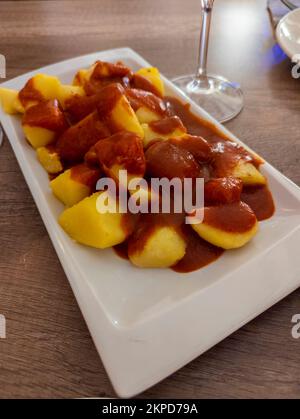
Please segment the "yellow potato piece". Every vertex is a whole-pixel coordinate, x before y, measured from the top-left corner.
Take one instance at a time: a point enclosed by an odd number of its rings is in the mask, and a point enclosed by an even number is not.
[[[26,138],[32,146],[35,149],[46,146],[54,141],[56,137],[56,133],[50,130],[44,128],[31,126],[29,125],[23,124],[25,125],[22,125],[24,133]]]
[[[142,126],[144,133],[144,137],[143,141],[144,147],[147,147],[151,141],[155,140],[153,139],[158,139],[162,141],[167,140],[171,138],[182,138],[187,135],[186,134],[186,130],[183,130],[179,128],[177,128],[171,132],[166,135],[161,134],[156,132],[152,130],[150,125],[148,124],[144,124],[140,125]]]
[[[50,100],[57,99],[60,82],[57,77],[39,73],[34,76],[28,80],[23,89],[19,93],[19,97],[21,92],[25,101],[24,93],[26,97],[26,102],[24,105],[25,109],[26,109],[37,104],[42,100]],[[37,97],[30,100],[28,95],[37,93]],[[16,109],[20,109],[24,107],[19,100],[19,106],[16,102]]]
[[[143,130],[139,122],[137,117],[125,95],[122,95],[115,105],[111,112],[110,117],[112,123],[119,131],[124,130],[138,134],[142,139],[144,135]]]
[[[86,81],[88,80],[90,73],[91,72],[87,69],[82,69],[78,71],[75,76],[72,83],[75,86],[83,86]]]
[[[56,99],[58,96],[58,92],[60,88],[61,84],[58,78],[57,77],[44,74],[39,74],[35,75],[32,79],[34,88],[40,92],[45,99],[49,100]]]
[[[37,149],[37,157],[39,161],[46,171],[50,174],[55,174],[59,173],[63,170],[63,166],[60,160],[60,158],[57,152],[51,150],[46,147],[41,147]]]
[[[122,171],[126,170],[125,167],[122,166],[118,164],[114,164],[109,168],[105,167],[105,171],[108,175],[108,176],[112,178],[119,183],[120,183],[121,179],[120,178],[120,171]],[[128,186],[129,182],[132,180],[137,179],[141,179],[141,177],[134,174],[130,174],[127,170],[127,185],[125,184],[121,185],[124,187]]]
[[[140,124],[149,124],[150,122],[157,121],[163,118],[158,114],[152,111],[148,108],[144,106],[141,106],[141,107],[137,109],[135,113],[138,120]]]
[[[238,233],[228,232],[207,224],[203,222],[199,224],[191,224],[192,228],[199,234],[199,236],[208,242],[216,246],[227,250],[232,249],[239,248],[243,246],[253,238],[256,234],[258,230],[258,223],[257,220],[252,228],[242,233]]]
[[[90,187],[79,182],[75,180],[71,177],[71,171],[72,170],[68,169],[50,182],[50,186],[54,195],[64,204],[67,206],[72,206],[76,204],[82,200],[90,195],[92,191]]]
[[[172,227],[165,226],[163,227],[159,227],[153,231],[153,233],[148,237],[146,242],[142,249],[135,250],[133,253],[129,251],[129,260],[135,265],[142,268],[166,268],[174,265],[185,255],[186,247],[186,243],[179,233]]]
[[[65,85],[60,85],[58,92],[57,98],[63,108],[65,108],[65,102],[73,96],[77,95],[82,96],[85,94],[85,93],[82,87],[81,86]]]
[[[31,78],[32,83],[31,88],[38,91],[45,100],[50,100],[57,99],[60,103],[63,108],[65,105],[65,101],[74,95],[84,95],[84,91],[81,86],[67,85],[61,84],[60,80],[56,77],[43,74],[38,74]],[[26,108],[35,105],[39,100],[33,100],[26,103]],[[18,109],[18,104],[15,104],[16,108]],[[27,88],[30,89],[30,87]]]
[[[146,186],[148,187],[142,185],[142,186],[135,188],[131,189],[130,187],[128,188],[130,195],[135,195],[135,197],[137,197],[139,201],[146,202],[151,202],[151,200],[158,200],[159,198],[159,196],[153,192],[149,186]]]
[[[19,98],[19,96],[17,96],[14,101],[13,104],[13,105],[15,109],[18,113],[22,113],[22,115],[25,111],[24,107],[21,102]]]
[[[97,211],[97,198],[104,192],[98,192],[85,199],[76,205],[64,211],[59,218],[59,222],[61,226],[70,237],[82,244],[101,249],[114,246],[122,242],[126,239],[128,234],[124,229],[122,225],[124,214],[117,213],[106,213],[102,214]]]
[[[158,69],[154,67],[151,67],[147,68],[142,68],[135,73],[145,78],[152,84],[162,97],[164,96],[165,92],[164,85],[162,80]]]
[[[24,112],[24,109],[20,102],[18,98],[18,91],[11,89],[0,87],[0,101],[3,109],[5,113],[12,114],[20,113]]]
[[[150,198],[155,199],[155,195],[154,195],[149,186],[139,186],[133,189],[130,188],[130,183],[131,181],[135,181],[138,183],[140,180],[145,179],[135,175],[127,172],[127,184],[123,183],[121,183],[120,173],[120,170],[125,170],[123,169],[125,168],[120,165],[116,164],[107,169],[106,167],[106,172],[109,176],[120,184],[120,182],[123,188],[127,188],[128,189],[130,194],[132,195],[137,193],[139,194],[139,198],[143,200],[144,201],[149,201],[152,199]],[[159,198],[157,197],[156,197],[157,200]]]
[[[116,164],[111,167],[105,169],[105,172],[113,179],[120,184],[123,188],[128,189],[130,195],[135,195],[137,201],[150,202],[152,198],[153,200],[159,197],[154,194],[149,187],[139,186],[133,189],[130,188],[130,182],[134,180],[134,181],[138,182],[144,178],[138,177],[140,176],[132,175],[127,172],[127,184],[121,182],[120,176],[119,174],[120,170],[125,170],[122,166]]]
[[[239,178],[243,181],[244,185],[265,185],[266,183],[266,179],[253,164],[248,162],[242,161],[240,161],[236,167],[233,170],[232,176]]]
[[[80,69],[75,75],[72,84],[75,85],[80,86],[84,86],[85,83],[90,80],[90,78],[97,64],[97,62],[96,62],[87,69]]]

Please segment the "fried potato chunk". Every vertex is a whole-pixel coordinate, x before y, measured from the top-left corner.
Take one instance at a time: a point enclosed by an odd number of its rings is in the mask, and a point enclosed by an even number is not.
[[[35,148],[43,147],[55,141],[56,137],[68,127],[68,124],[63,113],[60,108],[57,100],[48,100],[36,104],[26,109],[22,119],[22,127],[27,140]]]
[[[73,81],[73,85],[78,85],[83,87],[87,95],[93,95],[99,92],[103,87],[113,83],[118,83],[125,87],[129,86],[129,81],[132,77],[132,73],[131,69],[123,64],[122,62],[112,63],[100,61],[96,61],[89,69],[83,69],[78,71]]]
[[[55,174],[59,173],[63,171],[63,166],[59,155],[55,149],[56,148],[50,147],[41,147],[37,149],[37,157],[39,161],[46,171],[50,174]]]
[[[89,69],[80,69],[75,75],[73,79],[72,84],[74,86],[79,86],[83,87],[86,81],[89,79],[91,72]]]
[[[143,130],[134,111],[125,95],[124,89],[119,83],[114,83],[103,88],[99,94],[97,108],[100,119],[106,122],[112,133],[114,133],[125,130],[136,134],[143,138],[144,134]]]
[[[174,145],[178,147],[186,150],[192,154],[198,163],[207,163],[211,161],[212,155],[212,149],[209,143],[203,138],[199,136],[194,136],[186,134],[180,137],[175,137],[170,139],[169,142]]]
[[[244,185],[266,185],[266,179],[256,166],[259,166],[263,161],[257,156],[253,154],[238,144],[230,141],[214,143],[212,161],[214,176],[219,178],[232,176],[241,179]]]
[[[44,74],[37,74],[28,80],[24,87],[20,90],[19,95],[20,102],[21,102],[25,109],[42,101],[48,100],[52,100],[57,99],[59,90],[61,83],[57,77]]]
[[[202,223],[192,224],[192,228],[198,233],[200,237],[214,245],[224,249],[235,249],[243,246],[251,240],[256,234],[258,230],[258,222],[254,213],[248,205],[242,202],[212,207],[205,207],[204,212],[204,219]]]
[[[102,249],[114,246],[123,242],[128,236],[132,230],[130,222],[126,219],[130,216],[127,214],[122,214],[118,212],[110,213],[111,212],[101,213],[97,210],[97,200],[104,192],[97,192],[70,208],[64,211],[59,218],[59,222],[61,226],[69,236],[79,243],[89,246]]]
[[[34,127],[26,125],[23,125],[23,131],[26,138],[33,148],[37,149],[38,148],[45,146],[54,142],[56,137],[56,133],[50,130],[44,128],[38,127]]]
[[[87,167],[85,164],[81,164],[65,171],[50,182],[50,186],[54,195],[66,206],[72,206],[91,194],[93,192],[95,185],[97,181],[100,177],[101,173],[99,169],[91,168]]]
[[[98,142],[94,147],[96,153],[101,166],[106,174],[114,179],[119,180],[119,170],[127,170],[128,181],[135,176],[141,178],[145,175],[146,165],[142,141],[140,137],[132,132],[122,131]]]
[[[152,93],[160,97],[164,97],[165,92],[164,85],[162,80],[158,69],[154,67],[149,67],[147,68],[142,68],[135,73],[133,77],[133,83],[135,88],[141,89]]]
[[[135,112],[137,117],[140,124],[148,124],[154,121],[157,121],[168,116],[168,110],[163,100],[153,94],[153,93],[138,89],[126,89],[126,95],[131,105]]]
[[[181,138],[185,136],[187,132],[179,117],[175,116],[166,118],[156,121],[154,121],[148,124],[141,124],[144,131],[144,138],[143,140],[145,149],[153,140],[161,141],[166,140],[173,138]]]
[[[110,136],[110,131],[106,125],[99,118],[96,112],[91,114],[76,124],[67,129],[58,139],[57,144],[57,149],[63,160],[70,163],[79,162],[83,160],[84,156],[94,144],[95,144],[101,139]]]
[[[266,180],[266,179],[262,174],[252,163],[241,160],[238,163],[234,168],[232,172],[232,176],[241,179],[244,185],[265,185],[267,181]]]
[[[52,100],[57,99],[63,108],[65,108],[65,104],[67,100],[74,96],[81,96],[85,94],[84,90],[81,86],[67,85],[62,84],[57,77],[44,74],[38,74],[28,80],[24,87],[21,89],[18,95],[19,100],[23,107],[27,108],[45,100]]]
[[[171,226],[155,226],[154,228],[147,226],[146,228],[138,229],[129,240],[128,251],[128,255],[131,262],[136,266],[143,268],[166,268],[175,265],[178,261],[184,257],[186,249],[186,243],[182,236]]]
[[[67,102],[74,98],[78,99],[80,97],[85,95],[85,93],[82,87],[81,86],[65,85],[61,84],[58,89],[57,98],[61,105],[64,110],[67,106]]]
[[[185,178],[195,178],[199,177],[201,173],[201,169],[197,162],[191,153],[184,149],[180,148],[173,144],[167,141],[163,142],[156,142],[147,149],[145,154],[147,167],[147,174],[152,177],[162,178],[165,177],[169,179],[178,178],[182,180]]]
[[[18,96],[18,91],[16,90],[0,87],[0,100],[3,110],[8,114],[24,113],[24,108],[21,103]]]
[[[204,186],[205,203],[209,205],[220,204],[228,204],[241,201],[241,193],[243,188],[243,184],[241,180],[237,178],[231,177],[226,178],[211,179]]]

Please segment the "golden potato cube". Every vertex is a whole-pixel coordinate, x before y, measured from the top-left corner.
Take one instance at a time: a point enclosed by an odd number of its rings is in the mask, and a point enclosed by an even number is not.
[[[128,232],[124,227],[124,218],[127,214],[113,213],[100,213],[97,209],[97,200],[100,195],[106,192],[97,192],[70,208],[64,211],[59,218],[59,222],[61,226],[69,236],[79,243],[101,249],[114,246],[124,241],[128,237]]]
[[[35,75],[32,79],[33,84],[33,88],[40,92],[44,99],[50,100],[52,99],[56,99],[61,85],[59,80],[57,77],[44,74],[39,74]]]
[[[87,81],[89,77],[91,72],[87,69],[82,69],[78,71],[75,76],[72,83],[75,86],[84,86],[85,82]]]
[[[124,130],[130,132],[136,133],[138,135],[143,139],[144,134],[143,130],[139,122],[137,117],[125,95],[122,95],[118,100],[112,110],[110,116],[111,123],[115,131],[120,131]]]
[[[236,233],[226,232],[212,226],[207,225],[204,223],[200,224],[192,225],[193,228],[199,235],[201,237],[208,242],[218,247],[228,250],[242,247],[248,242],[256,235],[258,228],[258,221],[250,230],[243,233]]]
[[[39,73],[41,74],[38,74],[33,77],[34,87],[43,95],[45,99],[54,99],[57,97],[57,93],[61,83],[57,77]]]
[[[156,113],[148,108],[144,106],[142,106],[138,108],[135,113],[138,120],[140,124],[148,124],[155,121],[162,119],[162,117],[160,114]]]
[[[20,113],[24,112],[24,109],[19,100],[18,95],[18,91],[11,89],[0,87],[0,101],[3,109],[5,113],[12,114]]]
[[[162,97],[164,96],[165,92],[164,85],[162,80],[158,69],[154,67],[150,67],[148,68],[142,68],[135,73],[136,74],[144,78],[150,83],[154,86],[154,91],[158,91],[156,92]]]
[[[73,206],[79,202],[83,199],[87,197],[92,193],[92,188],[78,181],[72,177],[71,173],[71,169],[68,169],[50,182],[50,186],[54,195],[64,204],[67,206]]]
[[[161,140],[161,141],[170,139],[171,138],[182,138],[186,136],[186,129],[183,127],[177,127],[167,134],[162,134],[155,131],[151,128],[151,124],[143,124],[140,126],[142,126],[144,133],[144,137],[143,141],[144,147],[145,149],[154,139],[157,140]]]
[[[241,160],[235,167],[233,170],[232,176],[233,176],[242,180],[244,185],[265,185],[266,183],[266,179],[255,166],[251,163]]]
[[[153,199],[159,199],[159,197],[153,193],[149,186],[141,185],[137,186],[132,189],[130,187],[130,182],[133,181],[136,183],[145,179],[137,175],[132,175],[127,172],[127,184],[122,184],[120,177],[120,170],[125,170],[122,166],[115,164],[105,171],[107,174],[125,189],[127,188],[131,195],[138,194],[139,199],[145,202],[149,202]]]
[[[19,98],[19,94],[15,99],[13,103],[13,107],[15,108],[16,112],[23,114],[25,111],[25,109],[21,102]]]
[[[178,261],[184,257],[186,249],[186,243],[182,236],[172,227],[164,226],[159,227],[157,226],[149,236],[144,240],[143,234],[135,243],[133,238],[129,245],[128,253],[130,261],[135,265],[142,268],[166,268],[175,265]],[[139,240],[141,240],[142,245],[140,249],[139,245]]]
[[[213,207],[206,207],[204,210],[204,220],[200,223],[191,225],[194,230],[199,234],[199,236],[208,242],[218,247],[228,250],[242,247],[252,239],[256,234],[258,230],[258,222],[254,213],[247,204],[241,202],[237,203]]]
[[[63,166],[60,160],[59,154],[54,150],[50,148],[46,147],[41,147],[37,149],[37,157],[39,161],[46,171],[50,174],[56,174],[62,172],[63,168]]]
[[[112,178],[119,183],[120,183],[121,179],[120,178],[120,171],[122,171],[126,170],[123,166],[118,164],[115,164],[110,167],[106,167],[105,170],[108,176]],[[127,174],[127,183],[134,179],[139,178],[141,178],[136,175],[132,174],[131,175],[128,171]],[[123,187],[127,186],[124,183]]]
[[[60,85],[58,92],[57,98],[62,107],[65,108],[65,104],[67,100],[76,95],[77,96],[83,96],[85,93],[82,87],[81,86],[67,85]]]
[[[45,100],[53,100],[57,98],[60,86],[60,82],[57,77],[39,73],[34,76],[28,80],[24,87],[20,90],[19,95],[20,101],[24,107],[26,109],[41,102]]]
[[[24,133],[27,139],[34,148],[43,147],[55,141],[58,135],[68,127],[68,123],[64,114],[60,108],[57,100],[50,100],[41,102],[26,109],[22,119],[22,125]]]
[[[147,123],[160,120],[168,115],[167,107],[165,103],[162,99],[151,92],[135,88],[128,88],[125,92],[127,98],[134,109],[137,117],[140,124]]]
[[[56,137],[56,133],[52,131],[45,128],[32,126],[24,124],[22,127],[26,138],[32,146],[35,149],[46,146],[54,141]]]

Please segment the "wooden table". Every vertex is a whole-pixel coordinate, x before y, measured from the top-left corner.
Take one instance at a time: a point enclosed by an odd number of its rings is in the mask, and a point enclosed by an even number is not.
[[[0,397],[63,397],[116,396],[100,360],[78,307],[9,144],[6,140],[0,151],[0,311],[7,318],[7,340],[0,340]],[[0,52],[6,56],[8,78],[63,59],[100,50],[130,45],[169,77],[194,71],[199,29],[199,0],[113,0],[83,1],[0,1]],[[210,69],[242,84],[245,95],[245,108],[242,114],[226,126],[300,186],[300,100],[299,81],[292,79],[290,63],[273,40],[264,0],[216,0],[210,51]],[[300,342],[291,338],[291,317],[300,311],[300,291],[297,291],[226,340],[167,379],[145,392],[142,397],[214,398],[219,397],[300,397]]]

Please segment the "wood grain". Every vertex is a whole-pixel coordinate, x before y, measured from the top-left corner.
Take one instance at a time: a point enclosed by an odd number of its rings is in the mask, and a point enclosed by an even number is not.
[[[10,147],[7,140],[0,151],[0,311],[7,319],[7,340],[0,340],[0,397],[60,397],[115,396],[67,281]],[[113,0],[83,1],[0,1],[0,52],[6,56],[8,79],[35,68],[77,55],[120,46],[131,46],[170,77],[194,71],[199,29],[199,0]],[[263,0],[216,0],[209,58],[210,69],[242,84],[245,95],[245,109],[239,117],[227,124],[228,128],[300,186],[300,100],[299,81],[292,79],[290,63],[273,40]],[[264,398],[279,397],[300,398],[300,341],[291,339],[291,317],[300,311],[300,292],[297,291],[226,340],[167,379],[145,392],[139,397],[220,398]]]

